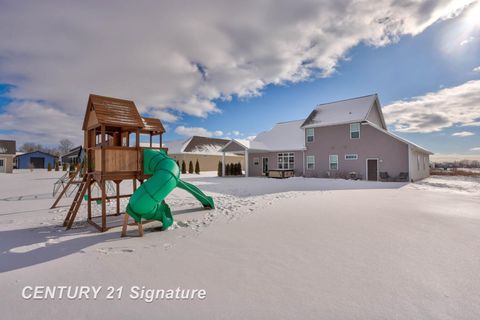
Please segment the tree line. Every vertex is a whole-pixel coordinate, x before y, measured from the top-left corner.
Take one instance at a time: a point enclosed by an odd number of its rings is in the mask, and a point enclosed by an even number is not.
[[[35,143],[31,142],[26,142],[21,145],[19,149],[20,152],[28,153],[30,152],[39,151],[51,154],[56,156],[60,156],[65,154],[72,149],[74,145],[72,141],[68,139],[63,139],[59,141],[58,145],[52,147],[50,146]]]

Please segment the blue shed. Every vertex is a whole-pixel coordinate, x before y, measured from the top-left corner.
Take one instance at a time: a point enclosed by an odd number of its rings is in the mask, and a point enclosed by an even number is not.
[[[57,157],[53,155],[40,151],[35,151],[16,156],[17,169],[25,169],[36,168],[36,169],[41,168],[47,169],[49,162],[53,168],[54,168]]]

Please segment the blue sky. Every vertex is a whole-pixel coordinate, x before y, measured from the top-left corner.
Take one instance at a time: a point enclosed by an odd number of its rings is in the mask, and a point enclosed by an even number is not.
[[[241,132],[243,138],[271,128],[277,122],[306,118],[316,104],[370,94],[378,93],[382,105],[387,105],[397,100],[407,99],[448,87],[458,86],[470,80],[480,79],[480,73],[472,70],[480,65],[480,38],[467,45],[460,46],[461,39],[452,45],[452,52],[442,53],[439,44],[445,41],[444,36],[449,29],[453,28],[460,18],[437,22],[418,36],[403,36],[398,43],[383,47],[375,47],[362,44],[358,45],[348,52],[347,59],[340,62],[335,73],[329,77],[298,83],[278,86],[268,85],[260,97],[241,99],[234,99],[230,102],[216,101],[223,113],[210,115],[207,119],[188,116],[179,121],[187,126],[204,127],[211,131],[218,130],[227,133],[237,130]],[[396,134],[429,148],[437,153],[452,154],[468,154],[469,149],[480,144],[480,126],[460,128],[454,127],[432,133],[414,133],[396,132]],[[451,136],[455,132],[468,130],[476,135],[465,137]],[[180,135],[171,130],[166,135],[167,139],[180,139]],[[480,109],[480,100],[476,106]]]
[[[30,141],[53,145],[65,136],[79,143],[82,139],[81,124],[88,93],[94,93],[132,99],[144,115],[159,117],[167,126],[166,140],[182,139],[192,133],[222,137],[247,138],[270,128],[277,122],[305,118],[316,104],[375,93],[379,94],[390,130],[437,153],[473,156],[480,154],[480,3],[473,0],[458,1],[446,0],[432,1],[428,6],[383,0],[377,3],[346,1],[349,13],[335,2],[316,3],[300,0],[295,5],[267,0],[260,8],[255,1],[221,7],[193,2],[182,4],[151,4],[140,1],[136,6],[114,7],[97,3],[94,8],[80,2],[75,9],[65,5],[61,17],[51,17],[49,6],[64,6],[57,3],[41,6],[32,0],[0,7],[0,59],[0,138],[14,138],[20,143]],[[104,17],[113,10],[115,19]],[[120,23],[121,17],[128,18],[128,23]]]

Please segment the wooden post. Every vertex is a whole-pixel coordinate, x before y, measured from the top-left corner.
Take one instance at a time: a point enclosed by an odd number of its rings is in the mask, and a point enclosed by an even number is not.
[[[122,227],[121,237],[125,237],[127,235],[127,231],[129,215],[126,212],[124,215],[124,219]]]
[[[160,133],[159,148],[162,149],[162,133]]]
[[[141,236],[142,238],[144,234],[143,225],[141,221],[141,219],[137,224],[138,226],[138,230],[140,238]]]
[[[138,127],[136,130],[136,148],[139,148],[140,146],[140,133]]]
[[[105,179],[102,178],[101,184],[102,200],[101,198],[102,204],[102,232],[103,232],[107,230],[106,219],[106,183]]]
[[[105,125],[101,125],[101,158],[102,156],[101,163],[102,163],[101,167],[101,181],[100,185],[102,202],[102,232],[106,231],[106,198],[105,177],[104,179],[105,171],[105,165],[106,161],[105,156],[105,149],[106,139],[105,134],[106,136],[106,130]]]
[[[87,208],[88,220],[91,220],[92,218],[92,214],[91,199],[92,195],[91,188],[92,180],[91,182],[91,177],[90,175],[90,179],[87,180],[88,182],[87,197],[88,195],[87,204]],[[87,172],[86,174],[88,174]]]
[[[116,214],[119,215],[120,213],[120,181],[115,181],[116,185]]]
[[[152,148],[152,132],[150,132],[150,137],[149,135],[150,143],[150,148]]]
[[[137,188],[137,183],[136,179],[133,179],[133,192],[135,192]]]

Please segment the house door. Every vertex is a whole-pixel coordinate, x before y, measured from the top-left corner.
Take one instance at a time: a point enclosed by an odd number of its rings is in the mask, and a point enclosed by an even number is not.
[[[262,160],[262,171],[263,175],[268,175],[268,169],[269,171],[268,162],[268,158],[263,157]]]
[[[378,181],[378,159],[367,159],[367,180],[370,181]]]
[[[0,173],[4,173],[6,168],[5,169],[6,163],[5,165],[6,161],[4,159],[0,159]]]
[[[45,158],[36,157],[32,157],[31,159],[30,157],[30,161],[34,169],[35,168],[45,168],[44,164],[45,162]]]

